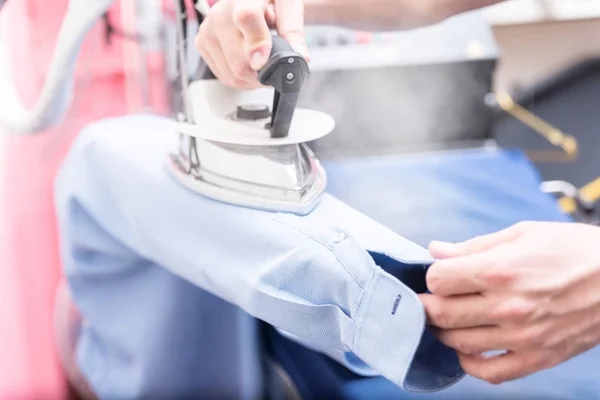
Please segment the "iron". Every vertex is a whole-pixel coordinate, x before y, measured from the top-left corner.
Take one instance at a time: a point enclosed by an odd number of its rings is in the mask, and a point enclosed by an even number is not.
[[[333,118],[319,111],[296,108],[303,84],[310,74],[306,60],[281,37],[272,34],[272,49],[269,60],[258,74],[258,80],[265,87],[248,91],[236,90],[221,83],[201,59],[194,77],[188,78],[186,23],[179,23],[177,35],[178,68],[181,87],[177,91],[182,97],[175,115],[179,139],[179,150],[170,156],[172,174],[182,184],[195,192],[215,200],[240,206],[276,212],[289,212],[303,215],[309,213],[318,203],[327,186],[326,172],[307,144],[323,137],[332,131],[335,125]],[[177,12],[184,19],[185,11],[177,2]]]

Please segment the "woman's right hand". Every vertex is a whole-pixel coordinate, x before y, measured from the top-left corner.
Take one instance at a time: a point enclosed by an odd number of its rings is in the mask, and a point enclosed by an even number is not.
[[[308,59],[308,51],[304,36],[304,5],[302,0],[218,0],[211,8],[201,25],[195,40],[195,44],[203,59],[217,78],[226,85],[239,89],[247,90],[260,87],[257,77],[257,71],[263,67],[269,57],[272,46],[270,28],[275,28],[280,36],[287,40],[294,49]]]

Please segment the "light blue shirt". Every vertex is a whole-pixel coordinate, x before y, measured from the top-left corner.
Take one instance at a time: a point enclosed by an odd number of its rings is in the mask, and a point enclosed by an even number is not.
[[[433,262],[427,251],[328,194],[311,214],[303,217],[242,208],[209,200],[178,185],[167,170],[167,150],[176,145],[176,133],[169,119],[151,116],[134,116],[102,121],[85,130],[74,145],[59,173],[56,189],[62,260],[72,294],[85,320],[77,352],[79,365],[96,393],[103,398],[172,397],[210,392],[209,398],[259,398],[262,390],[260,342],[254,317],[263,320],[304,345],[324,353],[359,374],[382,375],[407,391],[436,391],[451,385],[464,377],[454,352],[433,339],[425,329],[425,314],[416,292],[422,290],[426,268]]]

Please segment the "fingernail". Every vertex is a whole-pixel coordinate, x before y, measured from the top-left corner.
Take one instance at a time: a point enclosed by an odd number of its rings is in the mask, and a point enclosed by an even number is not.
[[[261,50],[254,52],[251,57],[251,66],[254,70],[258,70],[262,68],[266,62],[267,58]]]

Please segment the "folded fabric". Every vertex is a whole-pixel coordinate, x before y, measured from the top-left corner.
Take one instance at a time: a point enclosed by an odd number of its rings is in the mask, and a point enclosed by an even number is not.
[[[73,297],[85,320],[77,350],[78,363],[94,391],[102,398],[161,397],[210,393],[212,398],[259,398],[262,391],[260,339],[254,318],[263,320],[312,348],[322,351],[357,372],[382,375],[408,391],[435,391],[456,383],[464,374],[453,351],[437,342],[425,328],[425,314],[416,294],[425,290],[424,275],[432,260],[427,251],[400,236],[333,197],[327,195],[312,213],[303,217],[243,208],[217,202],[185,189],[174,180],[167,169],[167,152],[177,141],[171,120],[154,116],[132,116],[101,121],[87,128],[75,143],[61,169],[56,184],[56,198],[63,265]]]

